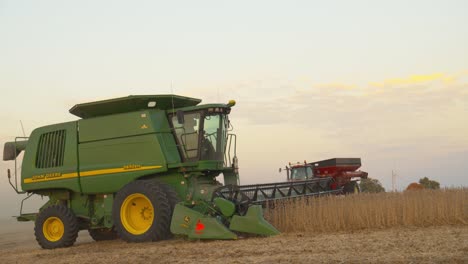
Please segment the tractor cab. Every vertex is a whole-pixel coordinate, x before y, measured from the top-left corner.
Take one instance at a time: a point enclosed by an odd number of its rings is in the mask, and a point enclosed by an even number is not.
[[[314,177],[313,173],[312,168],[311,166],[303,165],[295,165],[297,166],[292,166],[290,169],[290,176],[289,180],[292,181],[297,181],[310,179]]]
[[[289,163],[289,166],[286,166],[287,176],[287,180],[290,181],[302,181],[306,180],[311,179],[314,177],[313,170],[311,165],[306,163],[307,162],[301,163],[298,162],[297,164],[293,164]]]
[[[190,109],[185,111],[179,110],[175,113],[169,114],[170,125],[173,129],[174,133],[181,156],[184,162],[205,161],[216,161],[224,163],[225,159],[225,153],[228,140],[228,132],[230,125],[228,115],[230,111],[230,105],[215,105],[207,107],[205,104],[202,109]]]

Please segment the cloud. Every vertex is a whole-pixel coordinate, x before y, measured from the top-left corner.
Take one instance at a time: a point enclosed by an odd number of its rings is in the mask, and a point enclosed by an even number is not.
[[[448,84],[452,83],[456,81],[456,75],[448,75],[441,73],[432,73],[434,74],[420,75],[413,75],[403,78],[395,78],[387,79],[383,81],[379,82],[371,82],[368,84],[372,87],[383,88],[383,87],[394,86],[411,85],[424,84],[429,82],[438,81]]]
[[[427,169],[426,163],[433,167],[444,166],[455,153],[468,153],[468,124],[466,120],[468,113],[468,80],[464,79],[467,73],[448,75],[419,75],[427,77],[395,78],[404,81],[396,82],[392,85],[378,88],[370,85],[355,86],[351,89],[342,89],[347,86],[339,83],[323,85],[290,85],[290,89],[280,89],[273,84],[251,94],[252,89],[237,88],[236,92],[241,96],[237,98],[238,103],[232,111],[232,120],[241,139],[239,149],[247,167],[242,177],[248,176],[253,177],[260,173],[254,170],[261,157],[268,160],[263,167],[268,166],[268,162],[274,164],[295,160],[329,158],[337,156],[354,156],[363,158],[364,169],[370,172],[373,178],[378,178],[388,186],[390,184],[386,177],[392,169],[396,169],[409,183],[423,177],[441,177]],[[465,184],[459,175],[448,179],[443,179],[442,184]],[[457,171],[466,171],[466,164],[458,164]],[[454,76],[453,81],[442,81],[448,76]],[[263,97],[251,96],[263,93]],[[270,90],[276,93],[266,93]]]
[[[314,87],[321,88],[323,88],[328,89],[326,88],[345,90],[352,90],[358,87],[357,86],[357,85],[352,84],[338,83],[329,83],[325,84],[319,84]]]
[[[267,125],[288,126],[292,129],[302,129],[318,131],[330,140],[338,141],[350,148],[366,145],[368,151],[385,151],[398,145],[415,146],[422,150],[431,152],[431,148],[440,147],[440,151],[449,150],[462,150],[468,148],[468,124],[464,120],[468,114],[468,83],[458,83],[454,81],[446,81],[449,75],[437,74],[415,76],[408,78],[395,78],[392,86],[379,89],[371,86],[365,87],[352,86],[351,90],[342,90],[347,85],[312,85],[308,88],[284,90],[282,94],[277,94],[259,99],[246,96],[238,101],[238,105],[234,111],[239,118],[246,119],[250,125]],[[274,86],[270,90],[277,90]]]

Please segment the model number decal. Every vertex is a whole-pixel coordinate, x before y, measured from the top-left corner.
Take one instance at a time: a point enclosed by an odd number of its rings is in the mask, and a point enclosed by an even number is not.
[[[134,164],[131,164],[123,166],[123,169],[126,170],[138,169],[142,167],[142,165]]]

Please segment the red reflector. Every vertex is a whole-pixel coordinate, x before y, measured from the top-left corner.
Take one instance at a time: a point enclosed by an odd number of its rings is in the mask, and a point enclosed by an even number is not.
[[[196,234],[202,234],[204,229],[205,229],[205,226],[199,219],[196,224],[195,231]]]

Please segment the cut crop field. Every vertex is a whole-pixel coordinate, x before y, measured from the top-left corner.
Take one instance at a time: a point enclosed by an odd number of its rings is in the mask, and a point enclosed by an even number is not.
[[[384,263],[468,263],[468,226],[441,226],[421,228],[397,228],[382,230],[370,230],[355,232],[345,232],[314,234],[289,233],[267,238],[246,238],[235,241],[189,241],[182,239],[174,239],[167,241],[148,243],[130,244],[120,240],[103,242],[92,242],[85,232],[80,232],[80,241],[74,247],[51,250],[44,250],[31,243],[34,239],[32,235],[27,236],[30,241],[12,248],[7,246],[0,249],[0,263],[128,263],[282,263]]]
[[[264,238],[241,238],[235,241],[190,241],[182,238],[150,243],[127,243],[120,240],[100,242],[93,242],[86,231],[81,231],[77,242],[74,247],[51,250],[43,250],[35,243],[32,223],[16,223],[2,224],[0,231],[0,263],[174,263],[364,263],[468,263],[468,189],[463,189],[449,190],[376,194],[364,194],[348,196],[336,196],[288,201],[275,204],[274,208],[266,210],[266,217],[283,232],[280,236]]]

